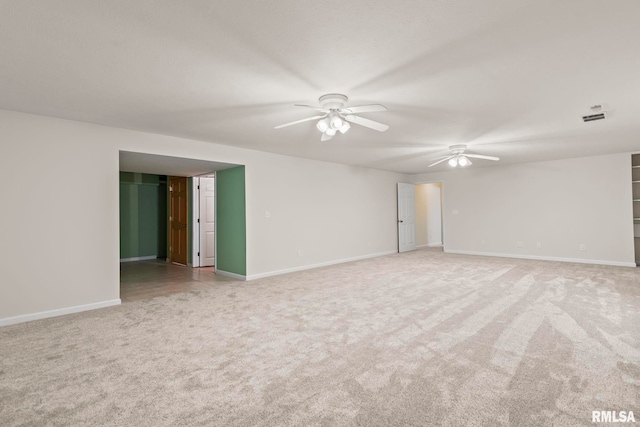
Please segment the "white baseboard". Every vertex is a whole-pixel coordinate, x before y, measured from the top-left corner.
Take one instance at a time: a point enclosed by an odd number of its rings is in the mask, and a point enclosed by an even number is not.
[[[69,314],[113,306],[121,304],[121,298],[111,300],[88,304],[52,310],[22,315],[0,319],[0,326],[5,326],[20,323],[37,320]]]
[[[245,281],[247,280],[247,276],[225,271],[216,269],[214,273],[219,274],[228,277],[240,280]]]
[[[156,259],[158,258],[157,255],[153,255],[151,256],[136,257],[128,258],[122,258],[121,257],[120,262],[126,262],[139,261]]]
[[[293,272],[306,270],[349,262],[365,259],[378,257],[397,253],[397,249],[393,251],[390,251],[343,259],[336,260],[314,264],[296,267],[280,270],[263,273],[256,274],[247,276],[247,280],[253,280],[261,278],[284,274]]]
[[[444,252],[454,254],[456,254],[486,256],[506,258],[527,259],[534,260],[563,262],[587,264],[604,265],[627,267],[636,267],[636,262],[631,262],[600,260],[579,259],[573,258],[551,257],[521,254],[509,254],[485,252],[465,251],[445,249]]]
[[[430,245],[425,244],[423,245],[416,245],[416,249],[421,248],[427,247]]]

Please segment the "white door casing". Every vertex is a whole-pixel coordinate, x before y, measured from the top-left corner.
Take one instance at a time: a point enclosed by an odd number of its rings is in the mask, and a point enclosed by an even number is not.
[[[199,250],[200,254],[200,266],[215,266],[215,178],[209,177],[200,177],[200,204],[200,246]]]
[[[191,209],[192,216],[192,223],[193,225],[191,231],[192,242],[191,253],[191,267],[200,267],[200,260],[199,247],[200,234],[199,219],[200,211],[199,204],[200,200],[199,193],[199,177],[192,177],[192,210]]]
[[[398,252],[404,252],[416,249],[416,243],[415,234],[416,230],[415,219],[415,193],[414,184],[398,183],[397,186],[398,226]]]

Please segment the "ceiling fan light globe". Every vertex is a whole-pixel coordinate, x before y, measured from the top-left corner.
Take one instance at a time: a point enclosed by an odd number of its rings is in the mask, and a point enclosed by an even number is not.
[[[458,164],[458,160],[455,156],[448,161],[448,164],[452,167],[456,167]]]
[[[317,126],[316,124],[317,129],[321,132],[325,132],[329,127],[329,124],[327,120],[325,119],[321,119],[323,120],[318,121]]]
[[[471,162],[466,156],[460,156],[459,160],[458,158],[458,164],[462,167],[470,166]]]
[[[336,134],[336,130],[332,128],[329,128],[325,130],[324,133],[329,136],[334,136]]]
[[[350,128],[351,127],[349,123],[345,121],[343,121],[343,123],[339,130],[342,134],[345,134]]]
[[[336,116],[335,116],[331,119],[330,124],[331,128],[338,130],[342,127],[344,122],[343,121],[340,117]]]

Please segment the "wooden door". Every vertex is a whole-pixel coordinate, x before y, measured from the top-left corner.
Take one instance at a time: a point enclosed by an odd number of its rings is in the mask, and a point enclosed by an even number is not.
[[[188,201],[187,178],[183,177],[170,177],[169,183],[170,195],[170,213],[169,217],[170,227],[170,242],[169,249],[171,262],[183,265],[187,265],[188,255]]]

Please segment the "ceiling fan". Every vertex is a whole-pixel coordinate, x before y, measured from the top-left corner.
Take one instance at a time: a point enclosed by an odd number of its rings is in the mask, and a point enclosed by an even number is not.
[[[469,158],[475,158],[496,161],[501,160],[497,157],[475,154],[466,154],[464,153],[467,147],[466,145],[462,144],[448,146],[450,151],[451,151],[451,155],[439,160],[427,167],[431,167],[448,160],[448,164],[453,167],[460,165],[461,167],[465,167],[473,164]]]
[[[350,129],[350,122],[382,132],[387,130],[389,126],[372,120],[357,116],[354,114],[372,112],[387,111],[387,108],[382,105],[376,104],[347,107],[348,97],[341,94],[327,94],[319,98],[319,107],[309,105],[295,104],[295,106],[310,108],[323,113],[319,115],[276,126],[275,129],[279,129],[285,127],[313,120],[319,120],[316,125],[317,129],[322,133],[321,141],[326,141],[331,139],[338,131],[344,134]]]

